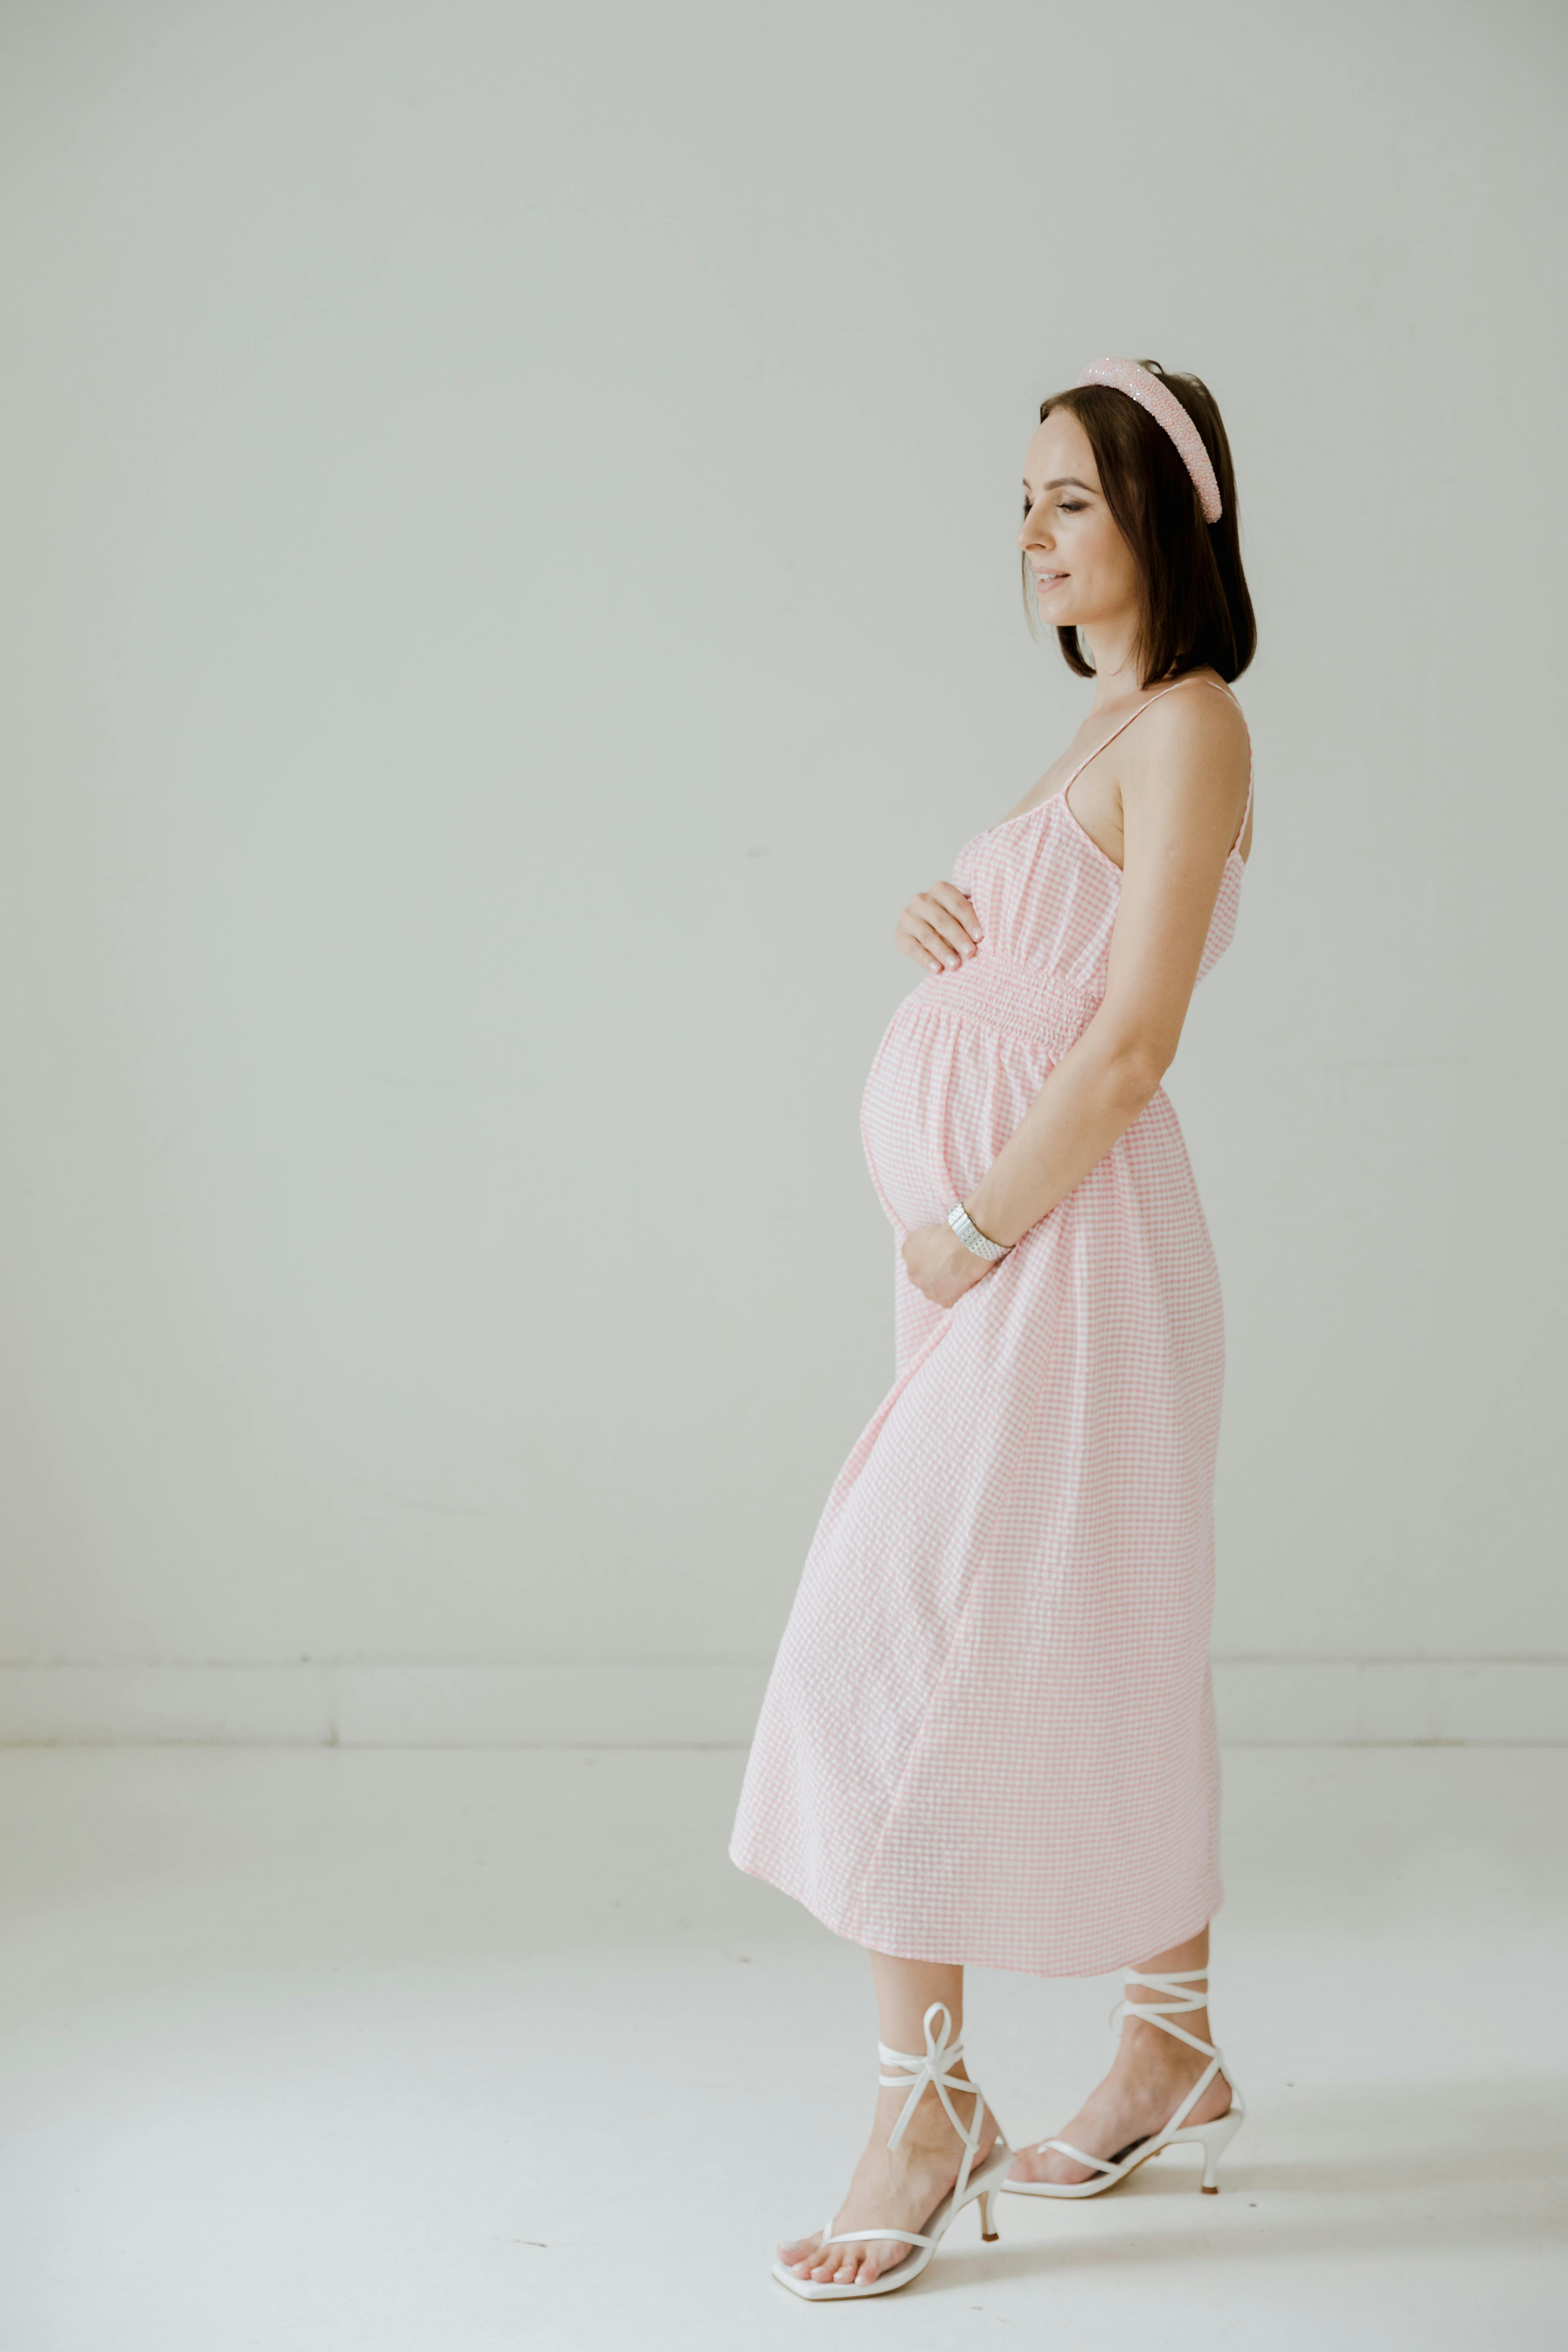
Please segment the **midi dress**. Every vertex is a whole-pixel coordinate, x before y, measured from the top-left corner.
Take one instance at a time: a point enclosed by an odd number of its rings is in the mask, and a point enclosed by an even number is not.
[[[736,1864],[795,1897],[837,1934],[889,1955],[1053,1975],[1097,1974],[1153,1957],[1197,1932],[1219,1906],[1217,1753],[1208,1654],[1214,1577],[1214,1490],[1226,1348],[1216,1261],[1175,1108],[1161,1087],[1090,1171],[950,1309],[914,1288],[899,1252],[975,1187],[1103,999],[1121,874],[1069,811],[1066,796],[1086,760],[1053,796],[965,842],[952,877],[973,902],[984,934],[971,958],[924,978],[894,1009],[862,1095],[861,1134],[872,1182],[894,1232],[895,1378],[828,1492],[766,1688],[729,1849]],[[1224,871],[1197,977],[1211,971],[1234,936],[1251,776],[1246,813]]]

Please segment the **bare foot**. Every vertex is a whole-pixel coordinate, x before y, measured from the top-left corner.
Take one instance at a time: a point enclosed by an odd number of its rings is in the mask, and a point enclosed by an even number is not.
[[[1140,2142],[1164,2128],[1208,2062],[1155,2028],[1130,2027],[1112,2069],[1069,2123],[1052,2137],[1061,2138],[1094,2156],[1116,2161]],[[1078,2164],[1058,2151],[1041,2146],[1022,2149],[1010,2169],[1009,2179],[1074,2185],[1102,2177],[1094,2168]],[[1220,2073],[1183,2121],[1189,2125],[1214,2120],[1227,2112],[1232,2103],[1231,2086]],[[1198,2029],[1206,2040],[1206,2022]]]
[[[833,2221],[832,2232],[891,2226],[920,2231],[932,2212],[957,2182],[963,2144],[929,2084],[895,2149],[886,2144],[907,2099],[907,2088],[880,2091],[871,2137],[858,2164],[847,2199]],[[820,2284],[868,2284],[916,2251],[904,2240],[869,2237],[823,2249],[821,2231],[778,2248],[781,2262],[799,2278]],[[998,2138],[995,2118],[986,2108],[973,2169],[989,2158]],[[953,2102],[967,2128],[973,2122],[974,2095],[953,2091]]]

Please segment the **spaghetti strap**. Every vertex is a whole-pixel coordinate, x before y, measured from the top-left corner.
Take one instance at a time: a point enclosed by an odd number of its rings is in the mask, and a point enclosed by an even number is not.
[[[1190,681],[1211,687],[1229,696],[1229,689],[1216,681],[1206,679],[1190,680],[1184,678],[1177,680],[1140,706],[1079,764],[1058,790],[1063,796],[1086,766],[1112,742],[1147,709],[1156,701]]]
[[[1252,803],[1253,788],[1253,761],[1249,736],[1249,767],[1248,788],[1239,829],[1230,853],[1234,856],[1239,854],[1240,843],[1246,835]]]
[[[1231,848],[1230,856],[1238,856],[1241,843],[1246,835],[1252,803],[1254,773],[1254,761],[1250,734],[1248,730],[1249,772],[1247,792],[1238,830]],[[1210,680],[1203,680],[1199,683],[1215,684]],[[1224,691],[1229,694],[1229,688],[1222,688]],[[1234,703],[1237,698],[1230,696]]]
[[[1227,685],[1214,679],[1184,677],[1175,681],[1141,705],[1079,764],[1059,788],[1056,796],[1064,801],[1070,787],[1086,767],[1106,749],[1154,702],[1189,682],[1211,688],[1225,694],[1233,703],[1237,700]],[[1251,806],[1253,782],[1253,766],[1249,733],[1249,767],[1248,788],[1239,830],[1229,854],[1235,856],[1245,835]]]

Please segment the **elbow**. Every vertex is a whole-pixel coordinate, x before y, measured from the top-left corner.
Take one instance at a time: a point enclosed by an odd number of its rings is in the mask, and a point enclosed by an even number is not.
[[[1134,1116],[1149,1103],[1160,1088],[1173,1055],[1165,1052],[1151,1039],[1128,1040],[1111,1055],[1108,1081],[1118,1103]]]

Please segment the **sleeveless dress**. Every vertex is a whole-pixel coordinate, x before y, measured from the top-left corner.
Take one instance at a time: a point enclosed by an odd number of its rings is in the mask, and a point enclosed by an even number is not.
[[[1196,1933],[1218,1907],[1218,1770],[1208,1655],[1214,1565],[1213,1495],[1224,1369],[1223,1312],[1215,1255],[1175,1110],[1162,1088],[1087,1175],[949,1310],[915,1290],[897,1249],[975,1187],[1102,1000],[1121,876],[1066,805],[1082,761],[1054,796],[968,841],[952,877],[974,904],[984,935],[970,960],[926,977],[898,1005],[877,1050],[861,1105],[862,1142],[895,1242],[895,1381],[830,1488],[768,1685],[729,1848],[735,1864],[795,1897],[837,1934],[890,1955],[1052,1975],[1098,1974],[1147,1958]],[[1210,971],[1233,937],[1247,814],[1226,866],[1197,977]]]

